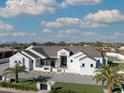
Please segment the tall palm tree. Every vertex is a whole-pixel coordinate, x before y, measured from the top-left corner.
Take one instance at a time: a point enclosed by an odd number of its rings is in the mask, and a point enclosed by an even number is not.
[[[4,70],[4,74],[6,75],[10,75],[15,76],[15,83],[19,83],[18,74],[22,72],[25,72],[25,67],[24,66],[20,66],[20,63],[16,62],[14,66],[12,67],[10,67]]]
[[[94,78],[98,84],[98,82],[104,82],[104,85],[106,82],[108,89],[108,93],[112,93],[112,90],[116,84],[118,86],[121,88],[122,83],[124,80],[124,75],[117,72],[119,72],[119,69],[117,65],[112,64],[110,65],[103,65],[100,67],[102,68],[95,71],[96,73],[94,77]]]

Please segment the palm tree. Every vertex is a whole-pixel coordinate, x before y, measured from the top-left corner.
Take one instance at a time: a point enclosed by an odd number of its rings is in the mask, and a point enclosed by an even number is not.
[[[25,72],[25,67],[24,66],[20,66],[20,63],[16,62],[16,64],[12,67],[10,67],[4,70],[4,74],[6,75],[10,75],[15,76],[15,83],[19,83],[18,74],[22,72]]]
[[[96,73],[94,77],[94,78],[98,84],[98,82],[103,82],[104,85],[106,83],[107,84],[108,92],[108,93],[112,93],[112,90],[116,84],[118,86],[121,88],[122,83],[124,80],[124,75],[117,72],[119,72],[119,69],[117,65],[112,64],[110,65],[103,65],[100,67],[102,68],[95,71]]]

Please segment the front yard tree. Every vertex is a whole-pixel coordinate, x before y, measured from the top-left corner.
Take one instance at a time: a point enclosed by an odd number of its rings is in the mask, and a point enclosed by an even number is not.
[[[15,76],[15,83],[19,83],[18,74],[22,72],[25,72],[25,67],[24,66],[20,66],[20,63],[16,62],[14,66],[12,67],[10,67],[4,70],[4,74],[6,75],[10,75]]]
[[[112,93],[112,90],[116,84],[118,86],[121,88],[122,83],[124,80],[124,75],[119,73],[119,69],[117,65],[112,64],[110,65],[104,65],[100,67],[102,68],[95,71],[96,73],[94,77],[94,78],[98,84],[98,82],[105,82],[103,84],[107,83],[105,84],[107,84],[108,93]]]

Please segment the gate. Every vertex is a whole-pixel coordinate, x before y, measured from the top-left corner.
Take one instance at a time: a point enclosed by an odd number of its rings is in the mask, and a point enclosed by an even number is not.
[[[47,84],[40,84],[40,90],[47,90]]]

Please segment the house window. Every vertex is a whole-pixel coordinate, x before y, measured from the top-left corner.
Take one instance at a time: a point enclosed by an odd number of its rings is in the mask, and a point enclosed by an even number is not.
[[[17,60],[15,60],[15,63],[17,63]]]
[[[91,67],[93,67],[93,64],[90,64]]]
[[[85,67],[85,64],[83,62],[82,67]]]
[[[33,60],[30,61],[33,63]]]
[[[74,60],[71,60],[71,64],[73,61]]]
[[[21,63],[20,59],[19,61],[19,65]]]

